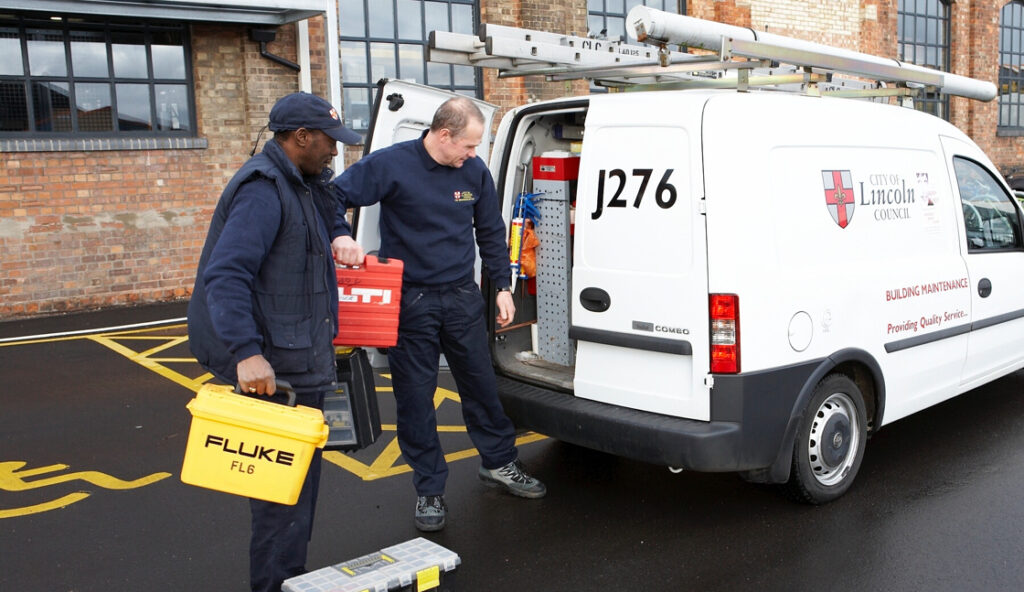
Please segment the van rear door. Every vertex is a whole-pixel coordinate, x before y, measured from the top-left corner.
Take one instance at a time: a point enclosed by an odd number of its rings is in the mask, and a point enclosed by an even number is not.
[[[679,417],[706,420],[710,418],[709,391],[703,382],[708,371],[708,308],[705,223],[701,213],[703,180],[701,167],[700,128],[701,103],[686,107],[668,101],[663,92],[593,96],[587,116],[576,205],[570,336],[577,340],[574,390],[577,397]]]
[[[428,128],[438,107],[447,100],[458,95],[451,92],[406,81],[384,79],[379,82],[374,107],[373,119],[366,138],[364,155],[400,142],[417,138]],[[380,242],[378,227],[379,217],[379,204],[362,208],[355,214],[354,224],[355,238],[367,252],[378,249]],[[481,145],[477,149],[478,156],[486,163],[489,157],[492,122],[497,109],[495,105],[474,99],[475,104],[479,107],[485,118],[484,133]]]

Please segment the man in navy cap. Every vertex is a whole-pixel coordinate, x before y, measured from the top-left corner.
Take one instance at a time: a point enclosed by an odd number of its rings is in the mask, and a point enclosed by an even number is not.
[[[234,384],[251,396],[273,396],[277,379],[289,381],[297,393],[297,404],[323,409],[324,395],[336,389],[335,353],[332,341],[338,331],[338,296],[334,265],[338,237],[350,235],[351,229],[327,188],[333,174],[329,164],[338,153],[336,143],[359,144],[362,137],[343,126],[335,109],[323,99],[301,91],[281,98],[270,111],[269,128],[275,136],[231,178],[216,207],[199,264],[188,312],[190,347],[197,360],[218,379]],[[250,573],[252,591],[279,591],[285,579],[304,573],[321,469],[320,453],[317,449],[295,506],[251,499],[252,531],[250,550]]]

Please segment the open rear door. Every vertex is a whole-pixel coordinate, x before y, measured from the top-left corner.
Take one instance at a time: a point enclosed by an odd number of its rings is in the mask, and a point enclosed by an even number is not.
[[[364,155],[396,143],[417,138],[429,127],[435,111],[447,100],[458,95],[451,92],[406,81],[382,79],[378,84],[373,116],[365,144]],[[378,249],[380,244],[379,228],[379,205],[361,208],[354,213],[353,225],[356,239],[367,252]],[[496,105],[473,99],[485,117],[483,141],[477,151],[479,157],[488,163],[492,122],[497,109]]]

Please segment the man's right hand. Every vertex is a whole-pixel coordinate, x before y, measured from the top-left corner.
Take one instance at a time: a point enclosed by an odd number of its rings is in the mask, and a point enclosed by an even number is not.
[[[237,364],[237,371],[239,387],[243,393],[260,394],[270,396],[275,393],[275,383],[276,377],[273,369],[267,360],[262,355],[258,354],[243,360]]]

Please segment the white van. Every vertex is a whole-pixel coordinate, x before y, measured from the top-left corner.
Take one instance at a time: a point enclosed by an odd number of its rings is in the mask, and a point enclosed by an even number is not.
[[[503,116],[488,160],[509,222],[519,193],[537,193],[537,277],[516,282],[517,318],[509,328],[494,330],[493,354],[504,409],[518,426],[568,442],[643,461],[699,471],[735,471],[751,482],[786,483],[799,500],[822,504],[845,493],[859,470],[867,438],[882,426],[1024,367],[1024,215],[992,163],[966,135],[938,117],[895,105],[788,92],[696,90],[599,94],[527,105]],[[397,109],[381,109],[369,150],[391,142],[385,130],[424,127],[438,102],[427,105],[415,97],[438,90],[390,81],[377,93],[384,104],[405,103]],[[376,244],[373,211],[359,213],[356,238],[369,250]]]

